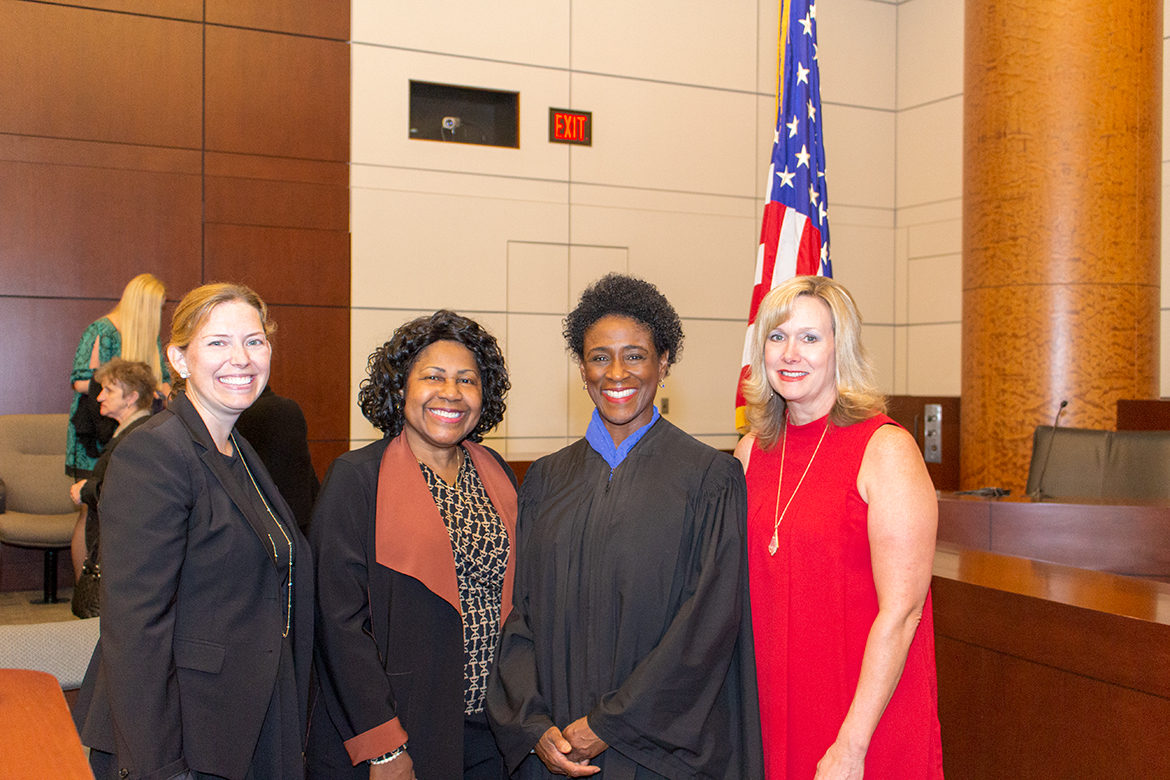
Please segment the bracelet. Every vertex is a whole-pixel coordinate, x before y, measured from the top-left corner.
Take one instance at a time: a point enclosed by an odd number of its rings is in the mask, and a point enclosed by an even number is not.
[[[368,759],[368,764],[373,765],[379,765],[387,763],[397,758],[406,752],[408,748],[408,743],[404,742],[401,746],[377,758]]]

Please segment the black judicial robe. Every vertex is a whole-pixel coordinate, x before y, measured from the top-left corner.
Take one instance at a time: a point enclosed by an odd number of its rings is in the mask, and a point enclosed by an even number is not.
[[[581,716],[610,747],[593,760],[605,778],[761,778],[762,766],[745,552],[746,488],[741,465],[730,456],[704,445],[661,417],[613,471],[584,439],[532,464],[520,491],[517,530],[519,551],[512,612],[505,624],[487,696],[488,717],[510,772],[520,779],[551,776],[531,749],[552,724],[562,729]]]

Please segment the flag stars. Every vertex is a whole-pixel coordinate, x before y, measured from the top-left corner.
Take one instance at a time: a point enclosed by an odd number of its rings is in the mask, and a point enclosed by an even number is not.
[[[818,207],[818,211],[819,221],[821,225],[823,225],[827,216],[827,210],[823,201]]]
[[[810,70],[803,67],[803,64],[798,62],[797,65],[797,84],[803,83],[808,84],[808,77]]]
[[[809,7],[809,15],[812,19],[816,19],[816,5],[812,3]]]
[[[781,187],[786,186],[794,188],[793,180],[796,174],[788,171],[788,167],[786,166],[784,172],[777,172],[776,175],[781,178]]]
[[[794,115],[791,121],[785,125],[789,131],[788,137],[791,138],[797,136],[799,125],[799,118]]]
[[[804,19],[799,20],[799,22],[802,26],[804,28],[803,33],[808,36],[812,36],[812,20],[811,9]]]
[[[797,161],[797,167],[804,166],[809,167],[811,156],[807,149],[807,144],[803,144],[801,150],[801,151],[795,154]]]
[[[808,115],[810,122],[815,122],[816,109],[811,99],[807,101]]]
[[[811,202],[814,206],[818,204],[819,194],[814,186],[810,184],[808,188],[809,197]]]

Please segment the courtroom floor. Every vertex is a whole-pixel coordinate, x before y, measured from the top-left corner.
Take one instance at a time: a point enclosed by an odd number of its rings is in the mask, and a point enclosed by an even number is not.
[[[72,588],[63,588],[58,591],[59,602],[55,604],[36,604],[31,602],[41,599],[44,594],[39,590],[0,592],[0,625],[28,624],[76,620],[71,611],[70,601],[72,593]]]

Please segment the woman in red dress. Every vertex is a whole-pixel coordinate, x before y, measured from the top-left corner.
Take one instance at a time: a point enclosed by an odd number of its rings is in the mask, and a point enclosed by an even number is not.
[[[735,450],[745,469],[748,488],[748,553],[766,778],[781,780],[937,780],[943,777],[937,702],[932,615],[929,589],[937,525],[937,500],[915,440],[884,414],[884,398],[876,390],[869,362],[860,343],[860,318],[849,292],[829,278],[798,277],[775,288],[761,303],[750,348],[750,378],[745,385],[750,431]]]

